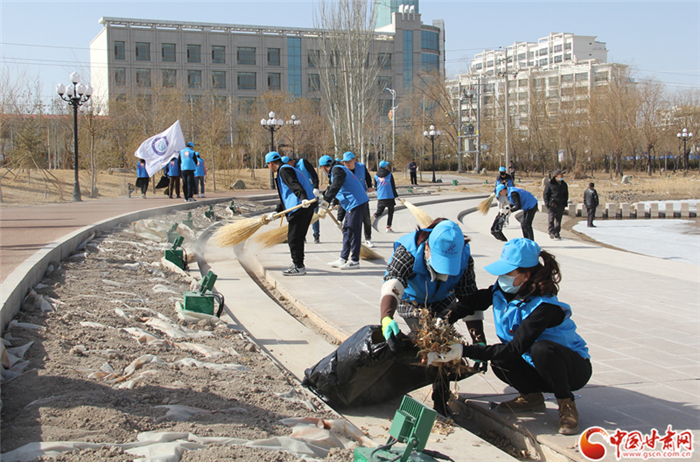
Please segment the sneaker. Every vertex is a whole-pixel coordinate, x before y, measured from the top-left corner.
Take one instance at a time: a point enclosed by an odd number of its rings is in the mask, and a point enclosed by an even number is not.
[[[316,235],[314,237],[314,244],[319,244],[320,242],[320,236]]]
[[[556,235],[555,238],[557,240],[562,240],[561,236],[560,235]]]
[[[570,398],[564,399],[557,399],[559,407],[559,413],[558,430],[560,434],[569,435],[574,435],[579,433],[579,424],[578,426],[579,417],[574,400]]]
[[[392,233],[394,232],[391,227],[387,226],[386,228],[386,232],[388,233]]]
[[[201,197],[202,198],[206,198],[206,195],[202,194]]]
[[[498,412],[505,413],[512,413],[535,410],[544,410],[545,406],[543,393],[538,392],[537,393],[525,394],[519,394],[515,399],[500,403],[496,408]]]
[[[338,260],[328,263],[331,267],[338,268],[339,268],[347,263],[347,260],[340,258]]]
[[[550,239],[555,239],[555,235],[551,234],[549,236]]]
[[[306,271],[305,267],[298,267],[294,265],[291,266],[286,270],[282,272],[283,277],[284,276],[298,276],[305,275]]]
[[[345,265],[340,266],[341,271],[342,270],[355,269],[359,269],[360,265],[359,261],[355,262],[353,261],[349,261],[344,264]]]
[[[145,199],[146,199],[146,195],[144,194],[142,194],[142,198]]]
[[[376,246],[370,241],[372,240],[366,240],[364,243],[364,245],[370,248],[374,248]]]

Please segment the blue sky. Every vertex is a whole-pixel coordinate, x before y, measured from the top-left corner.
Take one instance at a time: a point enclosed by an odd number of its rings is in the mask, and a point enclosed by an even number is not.
[[[422,0],[420,6],[423,22],[430,24],[433,19],[444,19],[446,32],[446,64],[448,76],[466,71],[470,57],[484,49],[510,45],[516,41],[534,41],[553,32],[569,32],[579,35],[593,35],[607,44],[609,61],[634,66],[636,78],[653,77],[665,83],[670,91],[700,88],[700,1],[612,2],[570,2],[560,1],[538,2],[485,2]],[[138,2],[93,0],[81,2],[51,1],[0,1],[0,66],[40,82],[44,99],[53,97],[56,82],[68,83],[71,71],[89,69],[89,43],[101,30],[98,20],[101,16],[295,27],[313,27],[314,1],[230,1],[208,2],[198,1]]]

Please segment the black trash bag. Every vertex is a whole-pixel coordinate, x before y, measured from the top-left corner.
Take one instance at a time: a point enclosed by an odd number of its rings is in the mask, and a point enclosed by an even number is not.
[[[155,187],[155,189],[159,189],[168,187],[169,185],[169,177],[165,175],[162,175],[159,181]]]
[[[306,370],[302,384],[311,390],[332,407],[336,409],[346,409],[383,403],[435,382],[438,376],[438,368],[421,366],[417,355],[419,350],[413,345],[409,348],[399,348],[396,352],[392,352],[382,333],[381,325],[370,325],[362,328],[341,344],[335,351],[312,367]]]
[[[501,241],[507,242],[508,240],[503,233],[502,230],[505,225],[507,217],[505,214],[499,213],[496,217],[493,224],[491,228],[491,234],[497,239]]]

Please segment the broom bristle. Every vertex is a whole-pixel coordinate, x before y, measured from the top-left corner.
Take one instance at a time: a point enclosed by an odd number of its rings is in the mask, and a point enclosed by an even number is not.
[[[414,216],[418,222],[419,226],[423,228],[427,227],[433,222],[433,218],[425,212],[418,207],[413,204],[409,202],[404,200],[403,203],[411,212]]]
[[[268,248],[278,244],[282,244],[287,239],[288,231],[288,224],[284,224],[283,226],[265,232],[255,236],[253,240],[260,245],[262,249]],[[315,223],[319,219],[319,215],[314,214],[312,218],[311,224]]]
[[[383,259],[383,257],[379,254],[370,248],[362,244],[360,254],[360,258],[364,260],[372,260]]]
[[[233,223],[223,227],[215,234],[215,242],[221,247],[235,246],[246,240],[261,228],[263,224],[260,218],[248,218]]]
[[[480,203],[477,208],[478,210],[481,214],[486,215],[491,207],[494,199],[495,199],[495,195],[493,192],[491,195]]]

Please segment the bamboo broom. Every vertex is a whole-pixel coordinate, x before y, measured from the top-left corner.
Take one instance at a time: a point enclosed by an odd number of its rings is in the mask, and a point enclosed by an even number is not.
[[[363,244],[361,244],[360,258],[364,260],[371,260],[384,259],[381,255],[374,251],[370,248]],[[341,225],[331,211],[326,212],[341,230],[342,229]]]
[[[215,238],[216,242],[220,247],[235,246],[248,239],[260,229],[264,224],[264,216],[259,217],[248,218],[233,223],[223,227],[216,233]],[[296,206],[273,215],[274,220],[304,206],[300,204]],[[318,199],[313,199],[308,202],[316,202]]]
[[[479,204],[477,208],[478,210],[481,214],[486,215],[491,207],[493,202],[495,198],[495,194],[493,192],[491,195]]]
[[[284,224],[284,225],[269,231],[257,235],[252,239],[259,244],[262,249],[268,248],[278,244],[282,244],[287,239],[288,229],[288,224]],[[318,221],[320,217],[319,214],[314,214],[310,223],[310,225]]]
[[[413,214],[421,228],[425,228],[429,226],[433,222],[433,218],[431,217],[425,212],[413,204],[403,199],[399,198],[402,204]]]

